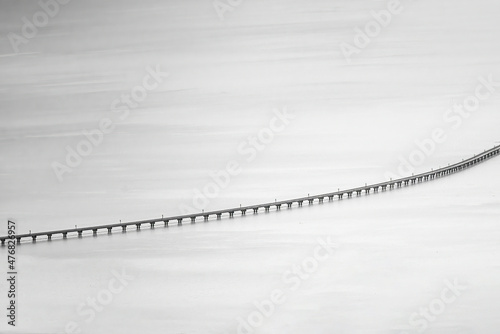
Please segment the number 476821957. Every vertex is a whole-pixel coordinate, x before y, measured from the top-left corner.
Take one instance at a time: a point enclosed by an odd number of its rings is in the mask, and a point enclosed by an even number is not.
[[[16,260],[15,256],[16,252],[15,235],[15,222],[9,221],[8,222],[8,238],[9,236],[8,245],[8,266],[10,271],[14,271],[15,270]]]

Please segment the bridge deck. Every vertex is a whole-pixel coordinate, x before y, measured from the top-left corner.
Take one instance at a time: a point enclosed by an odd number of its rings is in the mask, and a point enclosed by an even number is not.
[[[322,201],[325,198],[332,199],[336,197],[341,198],[345,195],[349,196],[354,193],[368,192],[372,189],[377,190],[380,188],[385,189],[388,187],[400,186],[404,183],[408,184],[410,182],[414,183],[431,178],[434,178],[453,173],[475,165],[500,154],[500,145],[491,149],[458,163],[434,170],[394,180],[328,193],[279,201],[213,211],[167,217],[128,222],[68,229],[41,232],[26,234],[15,235],[15,239],[19,242],[24,238],[31,238],[34,240],[39,236],[47,236],[49,240],[54,235],[63,235],[64,237],[72,233],[76,233],[80,235],[87,231],[91,231],[95,234],[98,230],[107,229],[110,231],[114,228],[120,228],[125,229],[129,226],[135,226],[139,229],[142,224],[154,224],[161,222],[168,226],[168,221],[177,221],[180,225],[184,219],[194,219],[202,217],[206,219],[211,216],[216,216],[219,218],[226,213],[232,216],[237,211],[244,215],[246,211],[264,209],[268,210],[272,207],[279,208],[284,205],[292,205],[297,202],[301,206],[303,202],[312,202],[316,200]],[[0,240],[3,246],[9,236],[1,236]]]

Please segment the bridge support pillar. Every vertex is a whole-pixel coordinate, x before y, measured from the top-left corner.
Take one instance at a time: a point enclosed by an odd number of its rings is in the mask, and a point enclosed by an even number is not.
[[[128,226],[124,225],[122,227],[122,232],[126,232],[127,227]]]
[[[258,213],[258,208],[253,208],[253,213],[256,214]]]
[[[5,246],[5,239],[2,239],[1,241],[1,245],[4,246]]]
[[[209,215],[204,215],[204,221],[207,222],[208,222],[209,218]]]
[[[246,209],[242,210],[241,211],[241,215],[244,216],[246,215]]]
[[[48,241],[51,241],[52,235],[53,234],[48,234],[47,237],[48,237]]]
[[[231,218],[235,217],[234,216],[234,212],[229,212],[230,219]]]
[[[21,239],[22,238],[18,237],[15,239],[17,240],[17,244],[20,244],[21,243]]]
[[[182,223],[183,219],[181,218],[177,219],[178,221],[178,225],[182,225]]]
[[[106,229],[108,230],[108,234],[112,234],[112,229],[113,228],[109,227]]]
[[[289,210],[292,206],[294,204],[290,202],[288,203],[287,204],[287,208],[289,208]]]
[[[150,228],[153,229],[155,228],[155,222],[150,222]]]
[[[309,205],[312,205],[314,201],[314,199],[308,199]]]
[[[97,229],[93,229],[93,236],[96,237],[97,235]]]
[[[139,230],[141,229],[141,224],[136,224],[136,229]]]
[[[84,232],[80,230],[79,232],[78,230],[78,238],[82,238],[82,233]]]
[[[63,232],[65,233],[62,233],[63,237],[63,239],[66,239],[67,237],[67,232]]]
[[[361,196],[362,192],[361,190],[357,190],[357,192],[356,190],[357,196]]]
[[[33,235],[32,237],[32,241],[35,242],[36,242],[37,236]]]
[[[265,207],[265,212],[268,213],[270,209],[270,207],[268,206]]]
[[[217,216],[217,220],[221,220],[222,213],[218,213]]]
[[[191,218],[191,223],[194,224],[196,219],[196,217],[194,216],[189,218]]]
[[[164,227],[168,227],[169,220],[164,220]]]

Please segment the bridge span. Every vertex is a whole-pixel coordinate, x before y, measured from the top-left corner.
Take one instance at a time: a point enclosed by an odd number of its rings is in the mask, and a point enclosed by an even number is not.
[[[207,212],[196,213],[163,218],[156,218],[138,221],[85,227],[15,235],[10,237],[16,239],[18,244],[24,239],[30,239],[35,243],[40,236],[49,241],[55,236],[65,239],[69,236],[78,236],[80,239],[84,234],[91,234],[97,237],[99,229],[106,231],[110,234],[115,230],[126,232],[128,227],[132,227],[139,231],[143,225],[148,225],[153,229],[158,224],[168,227],[171,222],[181,225],[185,220],[194,223],[198,220],[208,221],[212,216],[218,220],[224,217],[233,218],[237,213],[241,216],[245,216],[247,212],[255,214],[263,210],[268,213],[272,208],[278,211],[285,206],[289,209],[295,205],[301,208],[305,202],[309,205],[316,203],[322,203],[326,200],[333,201],[336,197],[339,201],[345,197],[350,198],[354,195],[359,196],[373,192],[385,191],[389,189],[399,188],[410,185],[439,178],[456,173],[474,166],[500,154],[500,145],[494,147],[461,162],[431,171],[398,179],[334,192],[274,202]],[[4,246],[8,236],[0,236],[1,246]]]

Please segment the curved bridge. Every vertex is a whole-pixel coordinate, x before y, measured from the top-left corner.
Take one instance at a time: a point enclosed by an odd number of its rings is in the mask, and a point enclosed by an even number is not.
[[[269,212],[272,207],[279,211],[283,207],[291,208],[295,203],[299,208],[305,202],[311,205],[315,202],[323,203],[327,197],[330,202],[336,198],[340,200],[345,196],[349,198],[356,194],[356,196],[372,192],[385,191],[387,188],[392,189],[438,178],[461,171],[476,165],[500,154],[500,145],[463,161],[449,166],[423,173],[385,182],[334,192],[299,198],[235,208],[177,216],[114,224],[94,226],[79,228],[16,235],[11,237],[16,239],[17,243],[21,243],[22,239],[30,239],[34,242],[40,237],[46,237],[46,240],[51,240],[53,236],[61,236],[64,240],[70,235],[77,236],[81,238],[85,232],[91,233],[96,237],[99,230],[107,230],[109,235],[115,229],[125,232],[130,225],[140,231],[141,226],[149,224],[151,228],[155,228],[155,224],[162,224],[167,228],[170,221],[181,225],[185,219],[194,223],[198,219],[208,221],[212,216],[219,220],[223,217],[233,218],[236,212],[243,217],[248,211],[256,214],[261,211]],[[9,237],[3,235],[0,239],[2,246]]]

